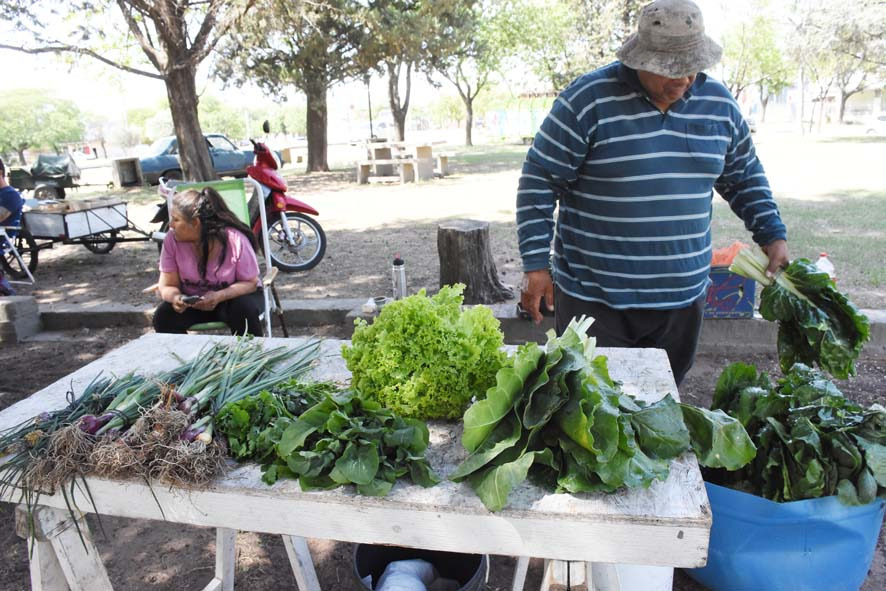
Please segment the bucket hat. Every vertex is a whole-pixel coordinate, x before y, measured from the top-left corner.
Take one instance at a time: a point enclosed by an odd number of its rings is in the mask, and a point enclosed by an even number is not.
[[[659,0],[647,5],[641,10],[637,32],[631,35],[616,53],[620,61],[631,68],[650,72],[671,78],[678,78],[698,73],[716,64],[721,58],[722,48],[705,34],[702,12],[696,4],[688,0]]]

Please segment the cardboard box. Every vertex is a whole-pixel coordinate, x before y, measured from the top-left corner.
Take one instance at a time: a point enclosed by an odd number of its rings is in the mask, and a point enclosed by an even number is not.
[[[711,285],[709,286],[704,313],[704,318],[753,318],[755,302],[755,281],[730,272],[726,266],[712,266],[710,273]]]

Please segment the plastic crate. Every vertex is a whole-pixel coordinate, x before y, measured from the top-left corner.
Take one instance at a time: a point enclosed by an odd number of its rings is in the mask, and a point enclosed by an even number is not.
[[[704,318],[753,318],[755,302],[755,281],[730,272],[726,266],[712,266],[710,272],[711,283],[707,293]]]

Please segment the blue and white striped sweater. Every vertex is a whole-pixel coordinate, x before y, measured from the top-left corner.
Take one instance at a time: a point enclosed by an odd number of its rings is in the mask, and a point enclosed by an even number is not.
[[[548,268],[552,235],[554,244],[553,273],[558,288],[575,297],[604,303],[615,308],[651,308],[668,309],[684,307],[703,295],[707,287],[711,253],[712,195],[715,187],[761,245],[785,238],[786,234],[746,124],[733,98],[722,84],[700,73],[688,93],[664,114],[647,99],[634,71],[617,62],[578,78],[558,97],[536,136],[524,164],[517,195],[517,226],[524,271]],[[555,205],[557,224],[554,236]]]

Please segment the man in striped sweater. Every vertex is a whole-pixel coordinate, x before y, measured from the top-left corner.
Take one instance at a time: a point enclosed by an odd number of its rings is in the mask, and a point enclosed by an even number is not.
[[[580,77],[559,95],[537,134],[522,169],[517,198],[517,227],[524,272],[521,303],[537,323],[541,320],[541,302],[554,311],[558,335],[574,316],[586,314],[596,318],[589,332],[600,346],[665,348],[678,385],[692,364],[700,331],[711,257],[712,198],[715,188],[769,256],[770,274],[788,263],[786,231],[755,150],[747,124],[727,88],[701,71],[718,63],[722,49],[705,34],[701,10],[689,0],[658,0],[642,9],[637,33],[630,37],[616,55],[621,60]]]

